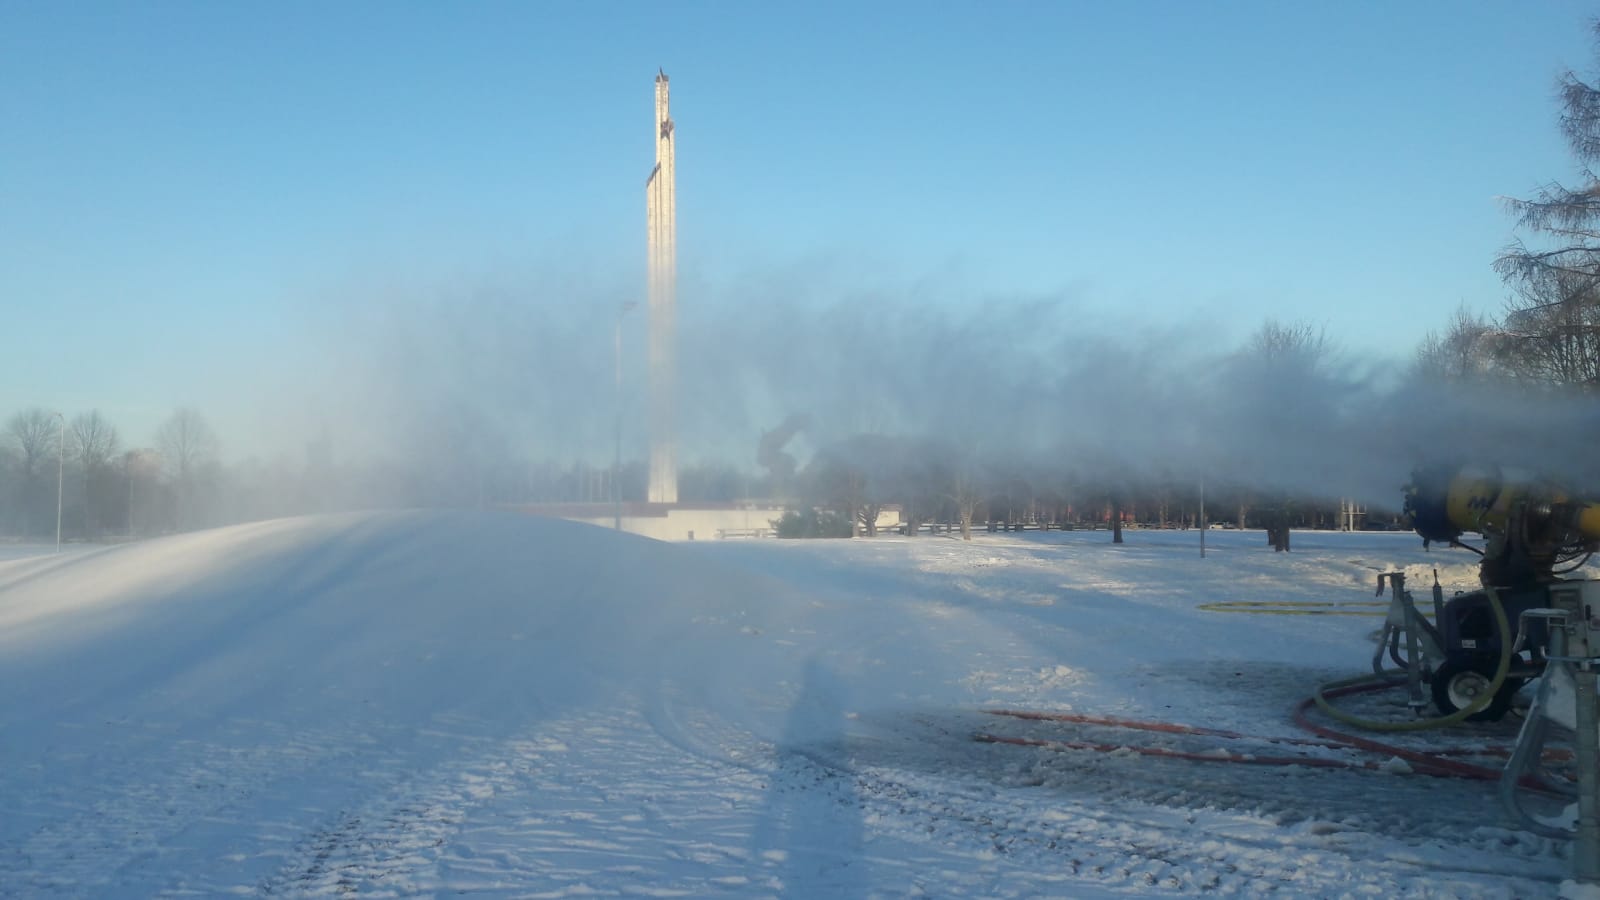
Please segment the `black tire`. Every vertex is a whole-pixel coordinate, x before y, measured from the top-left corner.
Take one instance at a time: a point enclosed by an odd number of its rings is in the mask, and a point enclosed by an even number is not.
[[[1490,685],[1498,668],[1498,658],[1459,655],[1450,657],[1433,673],[1430,686],[1434,703],[1442,715],[1449,715],[1469,705],[1476,696]],[[1467,717],[1467,721],[1497,721],[1504,717],[1510,707],[1514,696],[1524,683],[1522,679],[1508,675],[1493,699],[1482,709]]]

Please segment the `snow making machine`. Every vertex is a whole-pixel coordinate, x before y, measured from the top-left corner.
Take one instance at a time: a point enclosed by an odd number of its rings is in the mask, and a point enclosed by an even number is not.
[[[1412,730],[1464,720],[1500,720],[1511,708],[1513,696],[1530,681],[1538,684],[1513,750],[1498,779],[1502,803],[1523,828],[1547,837],[1574,839],[1573,882],[1588,892],[1571,896],[1600,896],[1600,580],[1571,578],[1600,546],[1600,498],[1579,495],[1549,481],[1484,466],[1442,466],[1417,470],[1406,490],[1406,514],[1423,540],[1467,549],[1480,554],[1480,588],[1445,599],[1436,575],[1433,589],[1434,623],[1418,614],[1401,572],[1387,574],[1393,598],[1374,660],[1375,680],[1394,684],[1398,672],[1382,668],[1386,650],[1413,693],[1410,705],[1421,715],[1424,682],[1441,716],[1408,723],[1388,723],[1388,730]],[[1559,728],[1571,749],[1547,755],[1546,738]],[[1566,755],[1570,763],[1561,771],[1546,769],[1546,761]],[[1544,796],[1541,812],[1529,810],[1531,794]],[[1481,548],[1461,542],[1469,532],[1481,536]],[[1331,711],[1319,689],[1318,705]]]
[[[1550,656],[1550,616],[1538,611],[1553,609],[1553,597],[1600,590],[1600,584],[1562,579],[1583,565],[1600,544],[1600,501],[1573,496],[1557,485],[1487,467],[1465,466],[1418,469],[1406,491],[1406,515],[1424,542],[1463,548],[1481,555],[1480,588],[1445,600],[1435,578],[1433,624],[1413,616],[1426,659],[1425,668],[1434,706],[1446,717],[1471,706],[1470,720],[1497,720],[1506,714],[1518,689],[1544,672]],[[1483,548],[1461,543],[1467,532],[1482,535]],[[1395,629],[1389,639],[1396,642],[1402,629]]]

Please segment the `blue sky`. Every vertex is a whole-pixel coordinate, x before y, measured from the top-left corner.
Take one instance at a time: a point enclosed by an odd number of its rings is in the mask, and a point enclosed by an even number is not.
[[[678,131],[680,269],[709,292],[755,273],[838,267],[909,285],[936,278],[950,297],[1061,296],[1144,321],[1202,319],[1241,336],[1269,315],[1320,322],[1345,347],[1403,355],[1459,305],[1495,312],[1506,293],[1490,264],[1513,232],[1496,196],[1522,196],[1575,170],[1556,130],[1555,79],[1564,68],[1591,69],[1590,6],[1573,3],[1146,4],[298,3],[19,4],[0,1],[0,413],[29,405],[106,410],[138,444],[171,407],[195,403],[226,423],[236,406],[267,403],[283,373],[303,365],[331,305],[392,287],[553,270],[608,297],[643,284],[643,181],[652,164],[651,89],[657,65],[671,74]]]

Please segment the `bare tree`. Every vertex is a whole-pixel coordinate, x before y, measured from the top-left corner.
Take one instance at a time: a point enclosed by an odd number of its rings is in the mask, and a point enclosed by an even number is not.
[[[908,535],[915,537],[922,525],[937,521],[944,509],[948,499],[946,486],[952,482],[948,470],[948,453],[942,443],[925,439],[901,441],[898,457],[889,465],[892,481],[886,492],[898,498],[901,504],[904,527]]]
[[[158,452],[150,449],[132,449],[125,452],[120,460],[126,493],[124,510],[127,532],[131,536],[156,533],[170,526],[173,519],[171,491],[161,484],[161,460]]]
[[[1431,331],[1426,335],[1416,351],[1413,368],[1415,374],[1431,381],[1468,382],[1482,379],[1496,373],[1496,326],[1488,319],[1461,306],[1455,313],[1444,334]]]
[[[961,537],[965,541],[972,541],[971,525],[973,518],[985,495],[985,480],[976,460],[970,457],[957,465],[952,474],[952,490],[950,496],[955,505],[959,521]]]
[[[70,435],[72,454],[80,465],[84,488],[84,528],[87,536],[97,535],[110,517],[121,479],[115,476],[113,460],[120,451],[120,440],[116,429],[97,409],[73,418]]]
[[[192,408],[183,408],[176,411],[157,431],[157,444],[167,474],[177,490],[177,515],[179,528],[192,526],[196,520],[197,500],[203,477],[215,466],[218,450],[218,442],[214,433],[202,415]]]
[[[58,451],[59,429],[54,420],[55,414],[42,408],[35,407],[14,414],[7,422],[4,437],[16,453],[25,477],[31,477],[39,472],[45,459],[55,456]]]
[[[867,479],[864,469],[847,454],[834,446],[819,453],[804,473],[805,490],[818,503],[826,508],[848,516],[852,524],[852,536],[858,536],[864,526],[869,528],[869,536],[875,533],[871,528],[876,522],[867,523],[865,514]],[[792,476],[774,476],[780,480],[789,482]]]
[[[191,478],[203,467],[215,459],[218,449],[218,442],[213,431],[202,415],[192,408],[181,408],[169,417],[157,433],[157,444],[168,470],[168,474],[180,482]]]
[[[878,519],[898,478],[895,468],[902,453],[902,441],[885,435],[865,433],[855,435],[822,447],[808,465],[805,477],[809,490],[822,505],[850,516],[853,522],[853,533],[876,537]]]
[[[1001,516],[1009,528],[1038,521],[1038,493],[1030,480],[1036,474],[1014,465],[1004,465],[995,469],[993,475],[995,484],[985,505],[988,507],[988,521],[993,522]]]
[[[1592,279],[1600,276],[1600,181],[1591,168],[1600,157],[1600,90],[1592,86],[1569,69],[1559,79],[1560,128],[1579,166],[1579,186],[1569,187],[1553,182],[1538,191],[1532,200],[1504,199],[1507,209],[1518,216],[1518,225],[1551,240],[1552,246],[1531,249],[1520,239],[1503,252],[1496,264],[1499,271],[1511,280],[1539,280],[1554,272],[1577,274]],[[1600,38],[1600,24],[1595,25],[1596,33]]]
[[[1571,272],[1551,272],[1538,279],[1522,284],[1517,296],[1508,301],[1503,327],[1491,333],[1496,360],[1511,374],[1531,381],[1594,388],[1600,385],[1600,281]]]
[[[1512,343],[1504,349],[1523,366],[1522,374],[1543,380],[1594,387],[1600,384],[1600,249],[1600,180],[1593,168],[1600,155],[1600,90],[1568,69],[1559,79],[1560,128],[1579,167],[1577,186],[1549,183],[1529,200],[1505,199],[1507,209],[1519,218],[1517,224],[1542,240],[1533,247],[1520,238],[1503,252],[1495,264],[1498,271],[1519,293],[1509,305],[1505,325]],[[1593,25],[1600,48],[1600,25]]]
[[[70,428],[71,443],[69,447],[79,462],[87,468],[106,465],[119,451],[120,440],[116,429],[97,409],[73,418]]]
[[[17,462],[18,479],[14,501],[20,512],[20,525],[30,533],[44,533],[47,519],[53,521],[54,506],[52,490],[55,471],[47,472],[47,462],[56,459],[60,451],[60,428],[55,419],[56,414],[42,408],[34,407],[15,414],[7,421],[3,436]]]
[[[1257,359],[1279,368],[1301,368],[1307,371],[1314,370],[1320,365],[1330,348],[1324,328],[1307,322],[1283,323],[1269,318],[1250,338],[1248,349]]]

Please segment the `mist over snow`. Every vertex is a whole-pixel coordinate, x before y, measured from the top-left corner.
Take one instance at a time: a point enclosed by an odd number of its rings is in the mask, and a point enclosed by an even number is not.
[[[1248,350],[1249,323],[1144,320],[1135,309],[1107,313],[1083,290],[1032,296],[976,291],[927,282],[851,284],[824,271],[773,270],[714,286],[687,279],[678,296],[679,459],[717,461],[754,471],[761,435],[797,415],[807,423],[786,449],[800,459],[854,434],[901,438],[907,453],[939,452],[959,464],[997,466],[1050,478],[1199,480],[1394,505],[1414,465],[1430,459],[1481,460],[1577,477],[1592,475],[1588,440],[1600,423],[1597,401],[1500,388],[1428,384],[1410,377],[1410,361],[1375,357],[1332,334],[1329,351],[1311,367],[1266,362]],[[407,459],[419,469],[515,467],[530,460],[610,462],[618,412],[612,343],[620,314],[623,340],[623,456],[636,460],[646,454],[646,306],[622,312],[634,295],[625,279],[525,276],[372,294],[346,303],[326,319],[327,362],[307,368],[304,407],[349,461]]]

